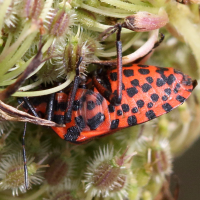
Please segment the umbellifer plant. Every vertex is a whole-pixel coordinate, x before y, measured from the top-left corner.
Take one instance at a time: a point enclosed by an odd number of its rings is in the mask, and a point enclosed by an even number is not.
[[[111,35],[103,43],[100,36],[105,30],[119,23],[124,24],[121,37],[123,54],[129,60],[122,64],[135,61],[135,51],[141,56],[149,52],[158,38],[158,28],[165,36],[165,40],[148,59],[147,64],[165,67],[171,66],[188,74],[194,78],[199,79],[200,56],[200,43],[199,0],[190,0],[186,1],[164,0],[84,0],[1,0],[0,5],[0,100],[17,108],[17,101],[15,97],[29,97],[45,95],[57,92],[68,86],[74,80],[77,57],[82,56],[83,60],[80,67],[84,74],[95,68],[94,61],[103,60],[116,60],[115,35]],[[24,185],[24,166],[21,151],[21,139],[23,132],[22,122],[13,122],[1,114],[0,165],[0,199],[44,199],[48,200],[59,199],[81,199],[92,200],[105,199],[156,200],[163,199],[168,193],[168,178],[172,172],[172,160],[178,155],[185,151],[199,136],[200,129],[199,120],[200,107],[198,103],[200,99],[198,87],[191,97],[180,107],[169,113],[142,125],[135,126],[106,137],[94,140],[86,144],[76,146],[61,140],[52,130],[38,125],[28,124],[26,139],[26,145],[28,177],[30,188],[26,189]],[[30,70],[26,69],[31,66],[35,66]],[[55,81],[62,84],[56,86]],[[17,117],[15,121],[20,121]]]

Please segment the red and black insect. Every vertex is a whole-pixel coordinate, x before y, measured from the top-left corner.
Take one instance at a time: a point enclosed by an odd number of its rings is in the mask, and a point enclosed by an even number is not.
[[[161,115],[169,112],[184,102],[189,97],[197,82],[192,80],[188,75],[184,75],[183,73],[172,68],[162,68],[154,66],[140,65],[134,64],[130,66],[126,66],[122,67],[122,58],[120,37],[121,27],[119,27],[117,35],[117,68],[109,70],[102,69],[97,72],[89,73],[86,81],[82,81],[79,75],[78,67],[81,61],[81,57],[77,66],[77,70],[73,85],[58,93],[50,95],[50,97],[38,97],[28,100],[24,98],[25,102],[24,107],[27,111],[31,112],[37,116],[39,112],[43,118],[46,116],[48,120],[52,120],[59,124],[65,124],[67,127],[51,127],[61,138],[74,143],[82,143],[90,140],[96,137],[103,136],[124,128],[140,124],[153,119]]]
[[[73,143],[82,143],[90,140],[96,137],[103,136],[124,128],[140,124],[153,119],[161,115],[169,112],[184,102],[189,97],[197,82],[192,80],[188,75],[184,75],[183,73],[172,68],[162,68],[154,66],[140,65],[134,64],[130,66],[126,66],[122,67],[122,45],[120,41],[121,26],[118,24],[118,31],[115,25],[113,32],[117,31],[117,68],[108,70],[102,69],[89,74],[87,80],[82,80],[79,71],[79,65],[82,60],[81,56],[77,64],[76,76],[72,85],[55,94],[27,99],[23,98],[25,104],[23,104],[24,109],[37,117],[45,118],[58,124],[65,124],[65,127],[51,127],[61,138]],[[22,140],[23,146],[24,167],[25,175],[25,187],[28,188],[28,173],[26,163],[25,145],[24,141],[26,129],[26,123]]]

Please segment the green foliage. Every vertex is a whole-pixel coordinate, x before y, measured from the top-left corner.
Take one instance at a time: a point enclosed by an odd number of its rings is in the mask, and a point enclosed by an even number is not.
[[[200,36],[199,9],[195,1],[188,5],[180,4],[175,1],[155,0],[130,0],[126,1],[120,0],[73,0],[69,1],[53,0],[2,0],[0,4],[1,13],[0,18],[0,91],[15,82],[17,78],[27,67],[37,53],[41,42],[44,45],[42,49],[43,61],[35,71],[27,78],[25,82],[13,96],[38,96],[56,92],[68,86],[73,80],[75,73],[75,66],[80,56],[84,58],[80,68],[83,77],[87,71],[95,69],[91,62],[98,58],[105,59],[116,56],[115,41],[115,35],[110,36],[103,43],[99,35],[107,29],[119,22],[124,22],[129,29],[123,29],[122,33],[123,55],[130,54],[145,43],[148,37],[147,33],[138,33],[141,29],[148,31],[162,27],[161,32],[165,34],[165,40],[155,51],[149,60],[148,64],[166,67],[172,66],[199,80],[200,54]],[[21,154],[21,139],[23,131],[22,123],[13,124],[2,121],[0,125],[2,135],[0,139],[0,199],[37,200],[44,199],[49,200],[74,199],[99,200],[125,199],[136,200],[150,200],[162,198],[161,188],[167,183],[166,177],[172,173],[172,159],[184,152],[199,136],[200,128],[199,119],[200,107],[198,103],[200,99],[198,87],[185,104],[171,112],[143,125],[129,128],[108,136],[77,146],[67,143],[59,138],[50,128],[28,124],[26,140],[26,149],[28,157],[29,180],[31,187],[27,192],[23,184],[24,179],[23,166]],[[126,17],[134,14],[134,28],[135,32],[128,27]],[[53,86],[47,89],[41,89],[41,84],[45,85],[54,82],[62,82],[61,86]],[[6,102],[16,106],[16,99],[10,98]],[[152,20],[152,24],[146,25],[146,15]],[[11,196],[20,195],[15,198]]]

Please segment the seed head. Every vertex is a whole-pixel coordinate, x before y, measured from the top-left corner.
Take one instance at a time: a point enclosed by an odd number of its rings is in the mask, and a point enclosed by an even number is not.
[[[52,187],[51,186],[50,192],[48,198],[48,199],[45,198],[44,200],[74,200],[78,200],[77,195],[79,193],[78,189],[77,189],[80,184],[80,182],[78,181],[73,181],[69,179],[65,179],[64,182],[56,186]],[[81,199],[83,199],[83,195],[85,194],[82,194]]]
[[[59,184],[60,183],[66,178],[72,177],[74,175],[73,172],[75,166],[74,165],[74,159],[72,158],[68,158],[60,155],[54,154],[53,153],[48,162],[48,163],[50,166],[46,171],[44,175],[45,178],[47,182],[50,186],[54,186]]]
[[[96,196],[99,197],[119,197],[122,199],[127,196],[128,180],[127,175],[128,171],[125,166],[125,160],[122,158],[126,158],[123,156],[119,158],[114,157],[114,151],[113,147],[108,146],[98,150],[100,151],[96,153],[94,159],[92,159],[89,163],[87,170],[85,184],[85,192],[86,192],[92,197]]]
[[[60,38],[58,39],[65,37],[66,34],[69,33],[69,27],[72,25],[76,15],[71,11],[66,12],[64,9],[55,9],[51,11],[48,16],[48,21],[45,21],[45,26],[47,30],[48,34],[56,38]]]
[[[0,188],[3,190],[10,189],[12,190],[12,194],[13,196],[17,195],[18,197],[18,193],[19,189],[22,193],[26,193],[26,189],[24,183],[24,165],[22,160],[22,156],[19,152],[19,154],[15,154],[6,156],[1,160],[0,165],[0,180],[1,178],[0,184]],[[37,173],[40,171],[36,171],[40,168],[45,166],[35,164],[34,162],[33,164],[33,158],[31,159],[27,159],[28,173],[28,177],[30,185],[35,184],[33,185],[40,184],[42,181],[42,177],[40,177]]]

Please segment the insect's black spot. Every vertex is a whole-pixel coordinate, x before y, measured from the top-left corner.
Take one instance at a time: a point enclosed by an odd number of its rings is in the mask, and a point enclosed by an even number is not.
[[[87,90],[86,95],[93,95],[94,92],[91,90]]]
[[[112,81],[116,81],[117,79],[117,72],[112,72],[114,73],[110,73],[110,78]]]
[[[94,101],[88,101],[87,104],[87,109],[89,110],[93,110],[95,108],[95,104]]]
[[[116,89],[113,93],[116,97],[117,95],[117,91]]]
[[[144,101],[142,100],[138,100],[136,103],[138,107],[138,108],[142,108],[144,105]]]
[[[158,88],[159,87],[163,86],[166,82],[162,79],[161,78],[157,78],[156,84]]]
[[[67,104],[66,102],[62,102],[58,103],[58,101],[55,101],[55,111],[58,111],[59,110],[64,112],[66,110]]]
[[[112,113],[115,111],[115,107],[113,105],[109,104],[108,107],[109,112]]]
[[[180,95],[177,95],[176,100],[177,100],[182,103],[185,101],[185,98]]]
[[[150,101],[147,105],[148,108],[152,108],[153,107],[153,103],[151,102]]]
[[[193,85],[191,84],[193,83],[191,78],[187,78],[189,77],[186,75],[183,76],[182,84],[183,84],[187,86]]]
[[[156,72],[160,74],[164,74],[165,71],[169,71],[169,69],[167,68],[157,67],[157,68]]]
[[[131,84],[134,86],[139,86],[139,80],[137,79],[135,79],[131,81]]]
[[[146,116],[148,119],[149,120],[156,118],[156,116],[153,110],[150,110],[146,112]]]
[[[84,127],[85,129],[85,124],[84,120],[82,116],[77,116],[79,117],[75,117],[75,121],[77,126],[78,126],[80,130],[81,132]]]
[[[135,115],[131,116],[129,116],[127,120],[129,126],[137,125],[137,119]]]
[[[134,71],[129,69],[125,70],[127,69],[123,70],[123,72],[124,76],[129,77],[133,76],[134,75]]]
[[[96,130],[101,124],[101,123],[105,121],[105,115],[102,113],[100,112],[98,113],[93,117],[92,118],[87,120],[87,124],[90,128],[92,130]]]
[[[96,105],[101,105],[104,99],[102,95],[98,93],[96,97]]]
[[[53,121],[58,124],[64,124],[64,115],[54,115],[53,117]]]
[[[153,78],[151,77],[147,77],[146,79],[148,83],[151,83],[149,84],[153,83]]]
[[[114,129],[118,128],[119,123],[119,119],[115,119],[117,120],[112,120],[111,123],[110,129]]]
[[[178,82],[176,85],[176,89],[177,87],[179,89],[181,86],[180,82],[179,84]]]
[[[85,102],[86,100],[86,96],[84,95],[80,98],[80,102]]]
[[[148,65],[144,65],[138,64],[139,67],[148,68],[149,66]]]
[[[79,100],[75,100],[77,101],[74,101],[72,108],[73,111],[76,111],[80,109],[81,107],[80,101]]]
[[[150,73],[150,70],[148,69],[138,69],[138,72],[143,75],[146,75]]]
[[[153,102],[157,102],[159,98],[159,96],[155,93],[151,95],[151,98]]]
[[[177,83],[174,89],[174,93],[177,94],[181,86],[179,83]]]
[[[142,85],[142,91],[144,92],[148,92],[152,87],[150,84],[146,83]]]
[[[135,108],[132,108],[131,112],[133,113],[137,113],[138,112],[138,108],[137,107],[133,107]]]
[[[183,75],[183,73],[182,72],[175,69],[174,68],[174,72],[175,74],[179,74]]]
[[[127,104],[123,104],[121,105],[123,112],[128,112],[129,110],[129,105]]]
[[[162,105],[162,107],[166,112],[170,112],[173,108],[169,103],[166,103]]]
[[[80,134],[79,128],[75,126],[73,126],[67,129],[67,133],[65,134],[64,138],[66,141],[75,142],[79,136]]]
[[[168,96],[164,95],[162,97],[163,102],[164,100],[165,102],[168,98]]]
[[[123,82],[122,85],[122,90],[125,90],[125,86]]]
[[[104,95],[103,96],[107,99],[109,99],[111,93],[109,91],[105,90],[104,93]]]
[[[120,116],[122,115],[122,111],[121,110],[117,110],[117,115]]]
[[[170,88],[166,88],[164,91],[168,96],[171,95],[171,89]]]
[[[170,85],[173,83],[175,83],[173,82],[177,79],[176,78],[173,74],[170,74],[167,79],[167,84]]]
[[[34,98],[30,98],[32,105],[36,107],[40,105],[41,103],[45,101],[45,98],[39,97],[32,97]],[[43,96],[46,97],[48,99],[49,96]]]
[[[130,87],[132,88],[127,88],[126,92],[127,91],[128,96],[132,98],[134,95],[138,93],[138,90],[134,87]]]
[[[176,94],[178,93],[178,89],[175,87],[173,91],[174,91],[175,95]]]
[[[189,89],[185,91],[192,92],[193,90],[193,89]]]

